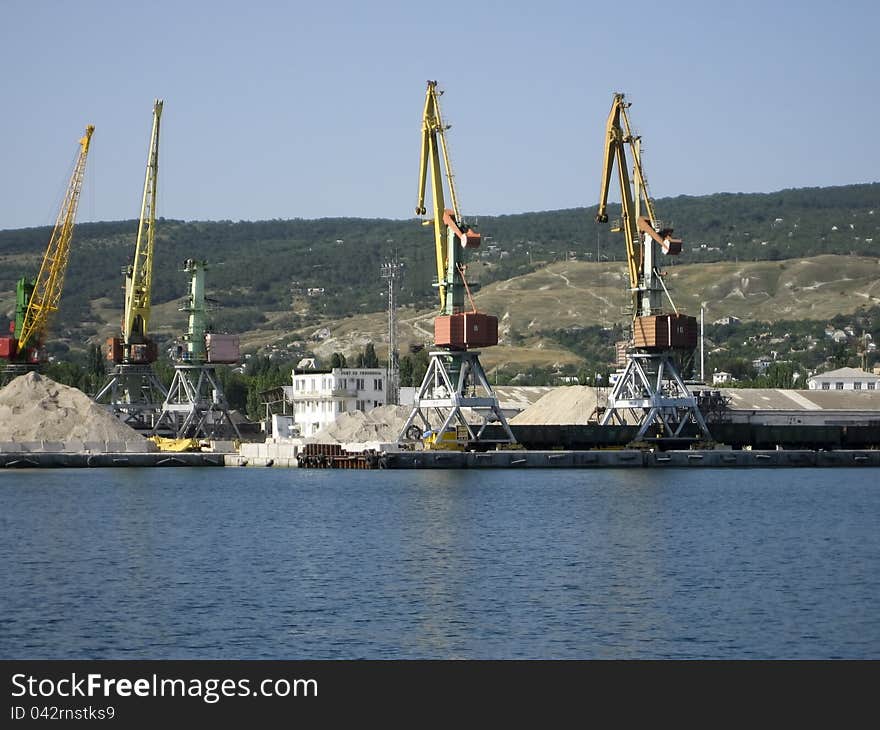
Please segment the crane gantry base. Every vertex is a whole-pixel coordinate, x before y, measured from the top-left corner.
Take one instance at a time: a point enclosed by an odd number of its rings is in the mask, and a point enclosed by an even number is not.
[[[629,353],[625,370],[614,386],[608,400],[608,404],[600,425],[627,424],[627,413],[640,427],[634,441],[641,443],[666,439],[687,439],[711,441],[712,439],[695,397],[691,394],[672,361],[670,352],[655,353]]]
[[[169,428],[176,438],[221,438],[233,436],[240,440],[242,435],[230,415],[223,390],[218,380],[213,366],[202,364],[177,364],[175,368],[175,374],[162,407],[161,413],[153,430],[156,434],[161,428]]]
[[[400,442],[413,442],[421,440],[423,432],[429,431],[435,433],[434,448],[445,446],[464,448],[468,443],[515,444],[516,440],[500,407],[498,399],[491,386],[479,360],[479,351],[446,351],[430,351],[428,368],[414,400],[414,407],[399,436]],[[501,424],[505,434],[505,438],[491,439],[482,437],[485,429],[491,423]],[[470,423],[464,414],[464,409],[481,418],[482,422],[478,424]],[[452,429],[456,432],[456,439],[444,438]]]
[[[111,413],[133,428],[141,430],[153,429],[156,425],[168,392],[160,381],[151,365],[121,363],[116,365],[107,383],[98,391],[93,400],[100,405],[105,405]]]

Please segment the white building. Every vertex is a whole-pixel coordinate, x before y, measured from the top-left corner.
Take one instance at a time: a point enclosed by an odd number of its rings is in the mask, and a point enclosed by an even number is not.
[[[385,368],[334,368],[330,370],[294,370],[292,376],[293,385],[289,397],[293,405],[294,419],[304,437],[311,436],[334,421],[342,412],[367,411],[379,406],[385,405],[387,396],[387,376]]]
[[[718,371],[713,373],[712,380],[712,385],[722,385],[731,383],[736,380],[731,373],[723,371]]]
[[[741,319],[735,316],[731,315],[727,315],[713,322],[714,325],[722,325],[722,326],[741,323]]]
[[[812,376],[808,380],[808,389],[813,390],[880,390],[880,375],[870,373],[860,369],[846,367]]]

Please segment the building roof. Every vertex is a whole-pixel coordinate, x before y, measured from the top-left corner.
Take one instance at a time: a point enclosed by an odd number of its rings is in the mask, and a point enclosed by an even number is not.
[[[804,411],[827,410],[856,411],[875,411],[880,413],[880,391],[827,390],[799,390],[751,388],[747,389],[725,388],[719,391],[730,399],[730,408],[736,410],[765,410]]]
[[[811,376],[810,380],[834,380],[858,378],[878,379],[878,376],[865,370],[848,367],[844,367],[838,369]]]

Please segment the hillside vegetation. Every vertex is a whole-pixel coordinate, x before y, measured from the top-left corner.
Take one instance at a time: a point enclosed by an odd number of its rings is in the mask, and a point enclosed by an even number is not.
[[[431,286],[434,270],[432,233],[415,220],[343,219],[192,222],[160,220],[157,225],[153,333],[168,342],[181,332],[186,322],[179,308],[189,282],[180,269],[184,258],[203,258],[209,262],[208,292],[217,302],[216,329],[240,333],[245,348],[293,358],[304,353],[356,352],[372,341],[381,352],[386,336],[384,282],[378,274],[382,262],[395,251],[406,267],[400,288],[401,344],[429,342],[436,296]],[[705,308],[707,323],[729,314],[744,320],[822,320],[880,302],[878,255],[880,248],[880,183],[839,187],[786,190],[770,194],[726,194],[658,199],[656,209],[686,242],[682,256],[662,261],[675,306],[692,315]],[[564,332],[592,326],[612,332],[624,320],[627,301],[622,236],[593,221],[596,207],[480,218],[475,221],[485,241],[468,274],[475,280],[477,306],[500,317],[502,344],[485,352],[486,365],[522,363],[524,367],[575,367],[584,361],[584,348]],[[54,322],[51,349],[59,356],[69,349],[80,351],[117,331],[122,307],[122,269],[132,257],[137,222],[78,224],[60,312]],[[12,315],[15,279],[35,273],[50,233],[48,227],[0,231],[0,314]]]

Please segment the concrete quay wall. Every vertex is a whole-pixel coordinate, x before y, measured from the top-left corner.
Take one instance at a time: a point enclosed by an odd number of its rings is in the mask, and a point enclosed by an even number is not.
[[[657,452],[625,449],[599,451],[527,451],[451,452],[417,451],[386,454],[380,462],[380,468],[398,469],[465,468],[469,469],[492,468],[656,468],[743,467],[765,468],[770,467],[859,467],[880,466],[880,451],[742,450],[689,450]]]

